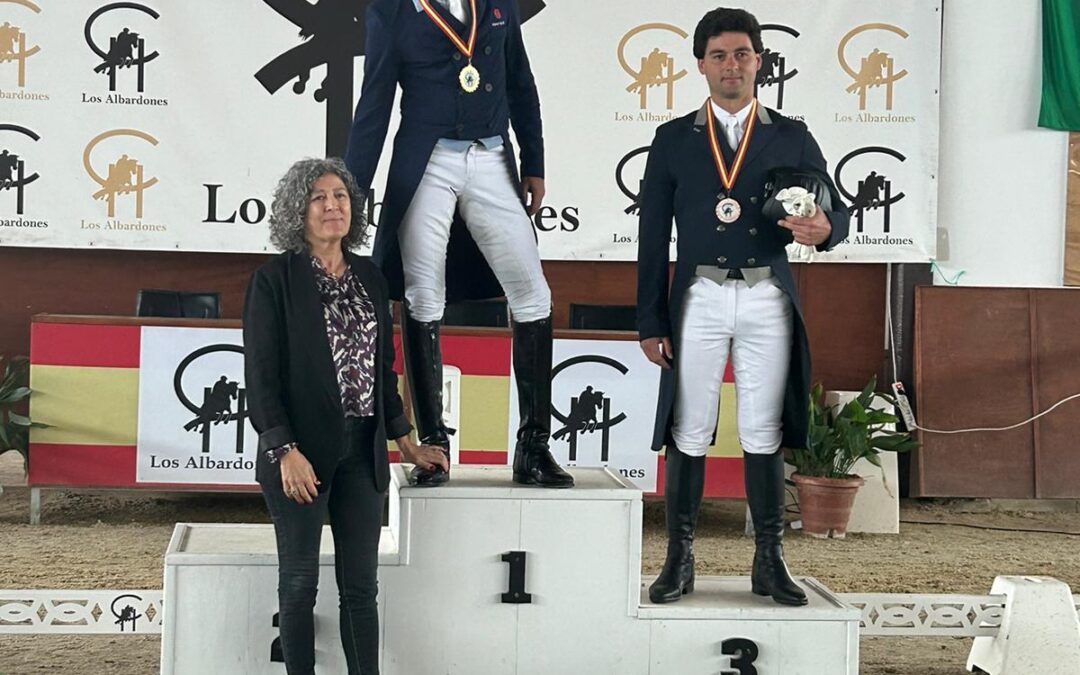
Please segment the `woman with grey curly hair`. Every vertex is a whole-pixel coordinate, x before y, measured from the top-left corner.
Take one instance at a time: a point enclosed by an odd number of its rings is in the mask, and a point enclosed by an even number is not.
[[[256,474],[275,528],[279,562],[279,626],[283,654],[288,675],[314,674],[314,610],[319,572],[319,551],[323,523],[328,514],[334,539],[336,578],[340,596],[341,637],[349,675],[378,674],[377,562],[382,512],[389,480],[388,438],[394,439],[404,459],[429,470],[449,469],[441,449],[413,444],[393,368],[394,350],[386,280],[370,260],[349,250],[366,242],[363,195],[340,159],[306,159],[295,163],[278,183],[271,210],[271,242],[284,252],[256,271],[249,284],[243,315],[246,383],[251,421],[259,435]]]

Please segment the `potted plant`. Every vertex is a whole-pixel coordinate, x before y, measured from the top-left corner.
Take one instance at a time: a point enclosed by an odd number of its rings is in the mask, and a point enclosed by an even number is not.
[[[25,413],[26,403],[32,393],[28,385],[29,373],[29,366],[27,357],[6,358],[0,355],[0,454],[14,449],[23,456],[24,468],[28,459],[29,445],[29,429],[33,427],[45,427],[46,425],[32,422]]]
[[[907,452],[919,446],[908,432],[895,432],[896,415],[873,406],[876,399],[895,407],[895,399],[888,393],[875,393],[876,381],[874,376],[859,395],[842,406],[826,405],[823,386],[819,383],[814,386],[809,399],[808,448],[792,450],[790,462],[796,469],[791,478],[796,487],[803,532],[813,536],[842,538],[845,534],[856,493],[865,481],[859,476],[851,473],[858,460],[864,459],[881,468],[880,452]]]

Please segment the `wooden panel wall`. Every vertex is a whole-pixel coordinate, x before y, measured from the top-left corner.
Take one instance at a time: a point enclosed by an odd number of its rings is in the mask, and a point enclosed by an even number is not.
[[[0,247],[0,353],[26,354],[29,348],[29,319],[35,313],[133,315],[136,293],[141,288],[219,291],[222,296],[223,318],[239,318],[249,276],[267,257],[259,255],[12,248]],[[835,389],[860,388],[871,375],[879,372],[883,361],[885,265],[814,264],[797,266],[796,275],[802,294],[815,362],[815,377]],[[636,263],[614,262],[545,262],[544,267],[555,298],[554,327],[567,328],[570,303],[613,304],[634,304],[636,293]]]
[[[921,426],[941,430],[1008,426],[1029,418],[1080,389],[1080,289],[1048,289],[920,287],[916,294],[915,383],[919,404],[917,412]],[[914,455],[912,496],[1031,498],[1080,498],[1080,459],[1071,423],[1080,416],[1080,400],[1074,400],[1034,423],[1008,431],[953,434],[920,433],[921,447]]]

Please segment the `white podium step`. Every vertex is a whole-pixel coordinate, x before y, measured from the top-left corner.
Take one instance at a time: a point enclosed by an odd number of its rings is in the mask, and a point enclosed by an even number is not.
[[[804,607],[786,607],[751,593],[749,577],[698,577],[695,581],[695,591],[674,603],[658,605],[648,601],[647,584],[642,583],[639,619],[650,623],[650,669],[642,672],[686,675],[755,672],[747,669],[739,670],[740,656],[745,666],[753,665],[759,675],[799,673],[827,675],[857,674],[859,610],[844,603],[813,577],[798,579],[809,600]],[[752,656],[737,654],[744,639],[753,643]]]
[[[626,480],[604,469],[573,469],[577,486],[567,491],[514,486],[508,466],[454,466],[450,483],[438,488],[409,488],[404,467],[394,466],[390,493],[390,521],[380,543],[381,672],[385,675],[548,675],[566,673],[626,675],[743,675],[839,675],[857,672],[859,613],[812,579],[801,580],[811,600],[807,607],[787,608],[750,594],[748,578],[698,578],[696,592],[669,606],[649,604],[640,573],[642,493]],[[275,639],[277,557],[271,525],[178,524],[166,555],[161,673],[284,673],[283,665],[271,660]],[[316,621],[316,662],[319,675],[345,672],[338,631],[332,536],[324,530]]]

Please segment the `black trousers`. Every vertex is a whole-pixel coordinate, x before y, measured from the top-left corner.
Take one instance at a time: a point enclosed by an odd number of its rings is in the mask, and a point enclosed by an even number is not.
[[[279,625],[282,650],[288,675],[314,675],[314,625],[313,616],[319,573],[319,551],[323,525],[328,515],[334,539],[336,580],[339,592],[340,629],[349,675],[378,675],[379,633],[377,606],[378,551],[385,492],[376,491],[374,477],[374,418],[346,418],[344,443],[345,455],[329,483],[312,504],[298,504],[284,495],[279,472],[262,484],[262,490],[274,525],[279,559]]]

